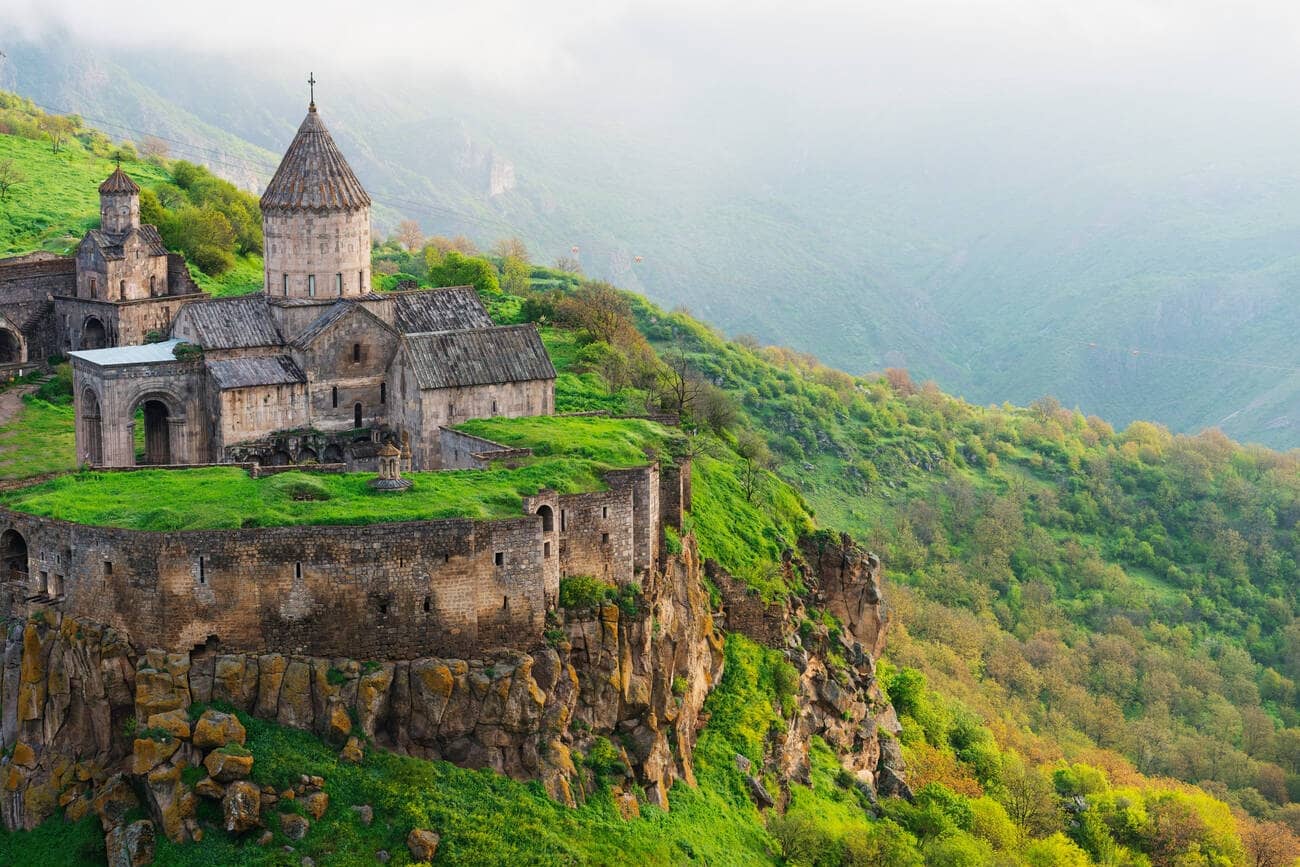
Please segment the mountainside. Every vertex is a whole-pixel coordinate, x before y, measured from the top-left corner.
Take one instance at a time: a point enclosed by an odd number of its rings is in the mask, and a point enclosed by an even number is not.
[[[931,106],[933,118],[920,123],[889,115],[835,118],[835,135],[812,138],[777,114],[783,135],[771,139],[756,128],[710,129],[704,107],[603,119],[579,104],[527,104],[452,79],[425,81],[395,71],[321,83],[321,99],[332,129],[376,199],[382,227],[409,216],[441,234],[465,233],[484,242],[517,232],[549,262],[577,245],[586,272],[647,294],[665,306],[685,305],[728,330],[813,351],[851,372],[902,366],[976,402],[1027,402],[1046,393],[1119,424],[1147,417],[1186,432],[1216,425],[1238,438],[1286,448],[1300,444],[1300,360],[1286,330],[1300,306],[1300,166],[1287,142],[1290,126],[1266,105],[1242,105],[1230,120],[1170,108],[1167,118],[1130,115],[1117,94],[1118,118],[1144,145],[1102,137],[1066,103],[1035,106],[1050,134],[1013,127],[1010,106]],[[175,140],[174,155],[205,162],[244,185],[265,182],[303,107],[301,72],[211,54],[178,66],[163,53],[80,46],[69,36],[46,44],[13,42],[0,66],[0,83],[53,108],[82,111],[124,138],[153,133]],[[950,128],[970,131],[954,143]]]
[[[680,537],[664,537],[682,572],[641,601],[571,584],[552,638],[587,693],[556,699],[544,674],[510,680],[523,662],[464,661],[469,695],[497,695],[525,723],[506,728],[490,703],[461,705],[448,725],[484,724],[463,746],[564,766],[561,751],[532,757],[517,739],[561,730],[582,755],[562,777],[583,790],[570,812],[535,786],[418,757],[456,757],[448,731],[419,731],[410,744],[368,741],[362,765],[350,765],[302,727],[337,739],[365,720],[360,681],[376,673],[362,660],[315,660],[295,670],[299,688],[258,710],[264,682],[231,661],[218,694],[215,658],[136,656],[92,625],[34,617],[8,626],[3,674],[5,817],[25,820],[69,808],[30,831],[0,833],[0,855],[29,863],[93,863],[102,831],[134,827],[143,810],[94,803],[88,795],[105,768],[57,761],[32,749],[67,738],[140,763],[137,783],[159,824],[192,819],[203,840],[182,844],[158,839],[159,863],[283,863],[282,844],[329,864],[383,848],[400,864],[411,828],[439,829],[448,860],[838,864],[1020,864],[1282,865],[1300,856],[1300,582],[1300,456],[1239,445],[1216,433],[1180,437],[1145,421],[1121,430],[1045,399],[1026,407],[982,408],[913,382],[903,371],[854,377],[790,350],[726,339],[696,318],[570,275],[535,266],[523,294],[483,292],[496,322],[537,321],[558,370],[558,412],[676,412],[686,419],[677,451],[693,460],[694,500]],[[277,792],[327,793],[334,802],[301,841],[287,834],[310,809],[287,803],[271,812],[272,847],[224,834],[219,809],[202,793],[192,734],[205,696],[242,720],[256,782]],[[46,382],[0,432],[0,473],[10,478],[74,469],[66,382]],[[602,448],[578,434],[581,418],[475,421],[473,433],[558,456]],[[697,649],[692,678],[658,680],[645,692],[614,672],[652,669],[666,646]],[[94,216],[66,201],[25,242],[56,244]],[[0,146],[36,178],[43,158],[26,140],[0,134]],[[698,720],[692,779],[673,709]],[[177,164],[125,164],[150,185],[176,180]],[[657,726],[637,727],[599,709],[652,709]],[[145,711],[171,712],[178,699],[195,710],[163,721],[187,735],[155,729]],[[377,702],[400,722],[412,697],[396,689]],[[105,164],[92,148],[64,152],[94,172]],[[216,763],[247,758],[239,749],[220,747]],[[556,728],[530,729],[549,706]],[[882,556],[881,563],[839,533],[848,532]],[[370,805],[374,825],[348,809]],[[675,777],[664,813],[656,798]],[[146,726],[126,725],[132,706]]]

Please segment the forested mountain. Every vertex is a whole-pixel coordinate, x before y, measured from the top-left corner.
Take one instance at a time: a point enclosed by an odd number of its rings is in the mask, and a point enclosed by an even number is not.
[[[393,66],[359,74],[321,73],[322,111],[378,203],[383,228],[410,216],[430,231],[485,240],[517,232],[548,263],[578,247],[585,272],[643,292],[668,307],[684,305],[727,330],[812,351],[851,372],[901,366],[975,402],[1030,401],[1047,394],[1120,425],[1145,417],[1189,433],[1215,425],[1237,438],[1285,448],[1300,445],[1300,370],[1288,328],[1300,311],[1300,166],[1289,143],[1295,131],[1286,107],[1240,100],[1228,116],[1206,112],[1176,93],[1156,115],[1129,101],[1121,89],[1090,102],[1053,94],[1034,102],[969,105],[956,98],[917,107],[887,104],[862,112],[818,111],[818,98],[773,105],[729,104],[729,113],[714,113],[707,89],[676,89],[681,106],[629,105],[557,94],[546,100],[514,97],[451,77],[430,79]],[[63,36],[4,44],[0,83],[54,109],[81,111],[126,139],[153,133],[174,140],[172,155],[201,161],[245,186],[264,181],[302,113],[304,74],[287,59],[198,53],[180,65],[168,54]],[[1028,114],[1042,119],[1031,129],[1016,122]]]

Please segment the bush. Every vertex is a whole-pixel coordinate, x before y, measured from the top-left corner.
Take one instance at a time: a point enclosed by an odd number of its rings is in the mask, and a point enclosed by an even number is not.
[[[591,576],[583,575],[575,575],[562,578],[560,583],[559,602],[560,607],[575,611],[592,610],[604,604],[610,592],[616,590],[613,586]]]

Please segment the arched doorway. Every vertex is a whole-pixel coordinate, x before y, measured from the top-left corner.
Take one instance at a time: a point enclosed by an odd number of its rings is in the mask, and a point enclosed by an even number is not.
[[[354,406],[354,428],[358,429],[362,427],[363,415],[363,411],[362,404],[358,402]]]
[[[98,317],[88,316],[83,323],[80,344],[79,348],[84,350],[106,348],[107,344],[107,333],[103,323]]]
[[[292,457],[287,451],[281,450],[276,450],[270,455],[269,462],[269,466],[287,466],[292,464]]]
[[[100,405],[96,393],[88,387],[83,393],[81,412],[83,425],[85,456],[87,463],[93,466],[103,465],[102,433],[102,421]]]
[[[548,505],[542,505],[537,510],[536,514],[542,518],[542,528],[543,532],[552,532],[554,529],[554,514],[552,508]]]
[[[344,454],[342,448],[335,444],[331,444],[326,447],[324,451],[324,455],[323,459],[325,463],[344,463]]]
[[[0,328],[0,364],[16,363],[24,361],[21,341],[16,333],[8,329]]]
[[[172,463],[171,457],[169,421],[170,414],[166,405],[158,399],[145,400],[141,407],[144,427],[144,451],[142,463],[152,465],[163,465]]]
[[[3,571],[3,579],[8,580],[25,581],[27,577],[28,563],[28,550],[26,541],[22,535],[15,530],[9,529],[0,534],[0,567]]]
[[[298,464],[314,464],[319,463],[318,455],[312,448],[303,448],[298,455]]]

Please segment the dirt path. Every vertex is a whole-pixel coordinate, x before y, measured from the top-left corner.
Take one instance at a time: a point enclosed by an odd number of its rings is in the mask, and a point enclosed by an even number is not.
[[[38,388],[38,384],[28,384],[7,389],[0,393],[0,427],[7,425],[18,413],[23,406],[22,397],[33,392]]]

